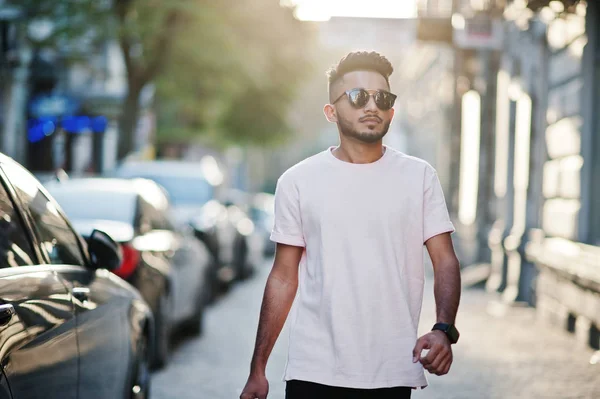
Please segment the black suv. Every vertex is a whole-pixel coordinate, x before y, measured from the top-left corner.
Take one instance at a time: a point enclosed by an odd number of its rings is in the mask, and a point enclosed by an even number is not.
[[[149,398],[148,347],[153,338],[151,311],[137,291],[123,280],[110,272],[121,265],[121,248],[108,235],[95,229],[86,242],[74,230],[60,208],[35,177],[13,160],[0,153],[0,399],[47,398],[70,398]]]

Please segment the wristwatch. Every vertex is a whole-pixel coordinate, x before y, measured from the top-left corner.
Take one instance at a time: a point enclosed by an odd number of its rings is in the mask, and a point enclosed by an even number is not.
[[[455,344],[458,340],[460,335],[459,332],[453,324],[441,323],[437,323],[433,326],[432,331],[437,330],[444,332],[452,344]]]

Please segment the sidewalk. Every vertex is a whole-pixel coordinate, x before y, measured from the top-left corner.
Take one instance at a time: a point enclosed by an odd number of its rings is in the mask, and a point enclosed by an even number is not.
[[[569,399],[600,399],[600,364],[590,365],[593,350],[582,348],[572,336],[557,329],[536,322],[535,311],[530,308],[510,308],[492,301],[493,297],[482,290],[466,289],[463,294],[457,322],[461,335],[459,343],[454,347],[455,361],[449,375],[441,377],[428,376],[430,386],[423,390],[414,391],[413,399]],[[206,332],[202,337],[181,342],[175,351],[168,367],[153,376],[153,399],[233,399],[238,398],[248,375],[249,364],[253,349],[262,295],[270,264],[265,264],[251,280],[235,286],[230,293],[208,309],[206,316]],[[267,368],[270,387],[269,399],[284,399],[285,385],[281,379],[286,360],[289,331],[286,326],[274,349]],[[432,280],[428,277],[421,321],[421,333],[426,332],[435,322]]]
[[[494,300],[494,296],[480,289],[464,289],[457,324],[462,336],[454,349],[455,362],[448,376],[428,376],[430,386],[424,390],[415,392],[413,398],[441,399],[520,398],[533,399],[600,398],[600,364],[590,364],[594,351],[579,344],[572,335],[538,321],[534,309],[522,307],[511,307]],[[435,322],[432,279],[427,282],[421,325],[423,333]]]

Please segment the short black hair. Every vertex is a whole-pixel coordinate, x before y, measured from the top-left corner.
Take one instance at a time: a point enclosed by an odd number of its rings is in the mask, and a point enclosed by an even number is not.
[[[392,65],[386,57],[374,51],[369,52],[365,51],[360,51],[356,52],[350,52],[339,61],[338,64],[332,67],[327,72],[328,82],[328,89],[331,96],[331,89],[334,84],[342,79],[345,74],[356,71],[372,71],[381,74],[385,79],[389,87],[389,78],[392,74],[394,70]]]

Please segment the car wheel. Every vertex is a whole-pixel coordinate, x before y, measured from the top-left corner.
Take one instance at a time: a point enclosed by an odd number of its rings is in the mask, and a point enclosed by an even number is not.
[[[249,264],[248,259],[248,251],[247,244],[244,239],[240,239],[236,247],[236,251],[234,255],[234,262],[237,272],[239,280],[245,280],[252,276],[253,272],[253,267]]]
[[[196,302],[197,304],[196,309],[192,317],[184,322],[182,326],[183,331],[187,334],[193,336],[201,336],[203,332],[204,324],[204,315],[205,305],[208,301],[207,296],[210,290],[206,283],[198,294]]]
[[[219,295],[220,295],[221,289],[220,283],[218,275],[218,268],[216,264],[212,264],[209,269],[209,271],[206,278],[208,283],[208,289],[206,305],[211,305],[215,303]]]
[[[152,369],[162,369],[168,362],[170,347],[170,334],[171,330],[168,312],[169,312],[169,298],[164,292],[160,297],[157,306],[154,319],[155,323],[155,339],[153,349],[154,347],[152,362]]]
[[[138,342],[137,359],[135,369],[133,382],[131,386],[131,391],[128,399],[148,399],[150,396],[150,379],[151,381],[149,362],[150,358],[149,353],[149,345],[147,336],[143,335]]]

